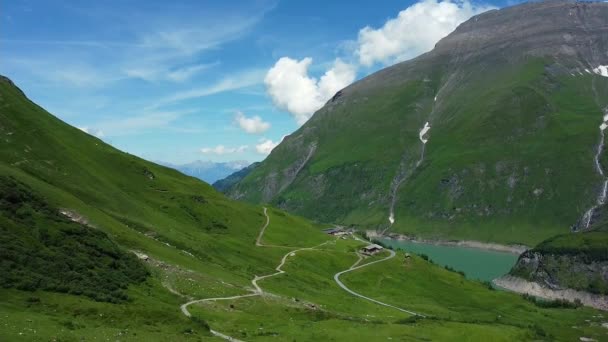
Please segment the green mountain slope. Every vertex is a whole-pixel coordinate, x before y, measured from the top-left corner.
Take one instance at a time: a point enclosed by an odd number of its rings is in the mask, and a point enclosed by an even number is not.
[[[197,338],[210,334],[203,323],[189,320],[178,308],[187,299],[170,293],[166,288],[186,293],[190,296],[210,296],[239,291],[248,285],[253,274],[270,273],[280,251],[259,252],[253,245],[264,219],[262,208],[231,201],[203,182],[122,152],[83,132],[60,121],[33,103],[7,78],[0,77],[0,162],[2,249],[3,288],[38,291],[31,296],[8,292],[2,298],[23,298],[22,302],[6,301],[1,308],[2,312],[20,313],[23,305],[32,306],[31,315],[39,313],[47,334],[59,330],[64,323],[70,326],[64,334],[55,335],[68,340],[94,330],[104,336],[112,336],[127,329],[139,333],[141,338]],[[314,233],[312,240],[323,238],[319,228],[301,220],[291,222],[294,230]],[[145,268],[132,252],[145,254],[150,258]],[[6,330],[3,339],[13,340],[19,331]],[[99,313],[113,314],[112,320],[99,320]],[[52,311],[59,312],[56,319],[47,317]],[[115,306],[94,301],[122,303]],[[75,304],[83,309],[74,311]]]
[[[437,44],[434,50],[415,59],[384,69],[342,90],[297,131],[288,137],[251,173],[227,192],[231,197],[256,203],[268,202],[287,210],[323,222],[332,222],[435,238],[466,239],[533,245],[551,236],[581,227],[583,214],[595,203],[604,178],[596,170],[594,157],[600,136],[599,126],[608,104],[608,79],[594,72],[601,65],[608,65],[606,51],[608,44],[608,4],[562,1],[548,1],[521,5],[482,14],[469,20]],[[432,128],[422,137],[429,142],[424,144],[419,134],[427,122]],[[396,222],[391,226],[389,219],[392,213]]]
[[[416,340],[574,340],[582,336],[599,339],[606,335],[597,311],[587,308],[543,308],[514,294],[493,290],[415,256],[405,259],[403,254],[347,273],[341,280],[353,290],[394,306],[388,307],[350,295],[335,283],[333,276],[357,264],[364,265],[391,256],[388,252],[359,261],[356,252],[364,243],[353,239],[333,239],[322,233],[320,226],[278,210],[231,201],[200,181],[117,150],[60,121],[27,99],[7,78],[0,79],[0,266],[3,274],[0,291],[1,340],[78,341],[91,339],[141,341],[219,340],[216,331],[245,340],[337,340],[360,341],[373,339]],[[425,314],[416,317],[393,308],[397,306]],[[262,292],[254,292],[254,280]]]
[[[227,190],[233,186],[238,182],[248,175],[260,162],[255,162],[250,165],[242,169],[231,174],[225,178],[217,181],[213,183],[213,187],[219,191],[223,192]]]
[[[0,247],[0,271],[3,276],[0,282],[2,288],[14,288],[31,291],[39,289],[87,296],[99,301],[119,302],[129,299],[124,290],[131,284],[141,283],[148,274],[146,268],[138,262],[135,255],[125,253],[102,232],[94,230],[75,222],[62,215],[57,208],[53,208],[26,186],[8,177],[0,176]]]

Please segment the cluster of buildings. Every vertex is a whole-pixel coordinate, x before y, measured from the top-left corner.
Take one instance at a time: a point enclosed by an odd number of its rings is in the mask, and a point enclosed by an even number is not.
[[[346,239],[346,236],[354,234],[354,229],[345,229],[337,225],[336,227],[323,230],[325,234],[343,238],[341,239]],[[369,256],[374,255],[380,252],[385,248],[377,244],[369,244],[361,249],[360,252],[361,253]]]
[[[326,233],[326,234],[338,237],[344,237],[353,233],[353,231],[352,229],[348,229],[346,230],[342,227],[337,226],[337,227],[326,229],[322,231]]]

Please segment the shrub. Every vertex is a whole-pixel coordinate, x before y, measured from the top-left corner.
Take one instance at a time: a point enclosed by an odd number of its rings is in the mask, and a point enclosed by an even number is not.
[[[123,251],[102,232],[72,221],[60,214],[58,208],[54,208],[26,185],[10,177],[0,176],[0,261],[0,287],[32,291],[41,290],[87,296],[95,300],[115,303],[129,300],[125,290],[131,284],[144,281],[148,275],[148,271],[132,254]]]
[[[487,288],[490,290],[494,291],[495,289],[492,283],[492,282],[485,280],[486,281],[482,281],[482,284]]]
[[[419,257],[428,262],[434,264],[433,260],[429,258],[429,256],[423,253],[421,253],[416,255],[420,256]]]
[[[445,265],[444,268],[449,271],[460,274],[461,276],[466,277],[466,276],[465,272],[458,270],[455,269],[449,266],[450,265]]]
[[[417,322],[422,319],[420,316],[418,316],[414,315],[407,318],[397,320],[396,322],[395,320],[395,324],[412,324]]]
[[[566,300],[562,299],[552,300],[546,300],[532,296],[526,293],[522,295],[522,298],[534,304],[539,307],[544,308],[566,308],[573,309],[582,306],[582,303],[578,299],[573,302]]]

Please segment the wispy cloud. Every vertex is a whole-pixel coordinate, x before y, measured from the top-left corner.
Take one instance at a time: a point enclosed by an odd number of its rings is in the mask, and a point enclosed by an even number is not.
[[[152,82],[168,80],[175,82],[183,82],[188,80],[197,74],[203,71],[220,65],[219,61],[212,63],[190,65],[185,67],[168,70],[162,65],[128,68],[124,70],[125,74],[129,77],[137,78]]]
[[[223,145],[218,145],[214,147],[206,147],[201,149],[200,152],[204,154],[226,155],[227,154],[242,153],[246,151],[249,147],[247,145],[243,145],[236,147],[227,147]]]
[[[10,57],[21,61],[23,74],[28,74],[28,78],[35,79],[41,76],[57,85],[98,88],[100,84],[107,85],[111,82],[135,78],[150,82],[184,82],[196,76],[205,70],[220,65],[220,61],[205,61],[204,52],[220,48],[227,43],[243,37],[252,31],[274,4],[252,11],[232,12],[228,15],[215,15],[205,12],[198,6],[191,7],[169,6],[154,6],[154,11],[145,7],[134,16],[121,11],[105,12],[106,6],[91,4],[83,8],[74,8],[72,3],[65,11],[72,11],[93,21],[99,21],[114,26],[112,31],[121,32],[120,36],[107,37],[102,35],[95,36],[99,32],[86,32],[93,35],[90,39],[69,39],[70,35],[56,39],[27,39],[17,38],[1,39],[0,43],[10,48]],[[35,45],[44,45],[47,49],[44,54],[34,55],[30,53],[19,55],[14,51],[30,51],[36,49]],[[90,70],[96,70],[99,75],[95,75]],[[8,54],[4,53],[3,59],[6,60]],[[127,6],[121,3],[116,6]]]
[[[244,16],[240,17],[229,18],[204,25],[197,24],[183,25],[180,27],[161,30],[147,34],[142,37],[141,44],[144,48],[163,50],[172,50],[184,55],[191,55],[204,50],[216,48],[225,43],[237,39],[247,32],[261,20],[262,16],[258,15],[248,17]]]
[[[66,63],[58,62],[59,56],[54,56],[49,54],[47,60],[35,59],[29,56],[20,58],[5,58],[3,61],[4,67],[21,73],[35,80],[36,84],[43,86],[51,85],[56,87],[69,88],[100,88],[125,78],[125,77],[116,73],[109,72],[103,67],[95,67],[85,62],[79,61],[74,61],[70,63]]]
[[[116,47],[145,47],[140,43],[131,42],[111,41],[81,40],[48,40],[26,39],[0,39],[0,43],[4,44],[19,45],[46,45],[61,46],[65,47],[69,46],[82,47],[95,47],[99,48]]]
[[[144,111],[140,113],[120,119],[111,120],[99,122],[92,126],[96,127],[108,136],[116,136],[128,134],[134,134],[139,133],[147,129],[158,128],[174,129],[169,127],[169,125],[185,115],[191,114],[196,112],[196,110],[181,110],[179,111]]]
[[[198,98],[204,97],[220,93],[244,88],[260,84],[264,81],[265,69],[253,69],[226,76],[218,81],[210,85],[192,89],[176,92],[173,94],[160,99],[149,107],[149,109],[153,109],[178,102]]]

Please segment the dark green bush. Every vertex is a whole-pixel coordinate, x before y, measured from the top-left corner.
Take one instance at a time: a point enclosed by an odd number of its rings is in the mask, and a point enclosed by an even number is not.
[[[115,303],[129,300],[125,290],[131,284],[144,281],[148,275],[146,268],[130,253],[124,252],[101,231],[72,221],[60,214],[58,208],[54,208],[27,186],[10,177],[0,176],[0,275],[0,287],[32,291],[41,290],[87,296],[95,300]]]
[[[571,302],[567,300],[560,299],[554,300],[547,300],[535,297],[528,294],[523,294],[522,297],[526,300],[533,303],[537,306],[543,308],[564,308],[573,309],[582,306],[582,303],[578,300]]]

